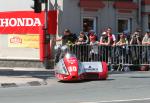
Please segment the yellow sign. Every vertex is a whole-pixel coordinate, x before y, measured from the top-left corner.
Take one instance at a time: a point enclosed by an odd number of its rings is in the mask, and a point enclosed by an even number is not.
[[[18,34],[11,34],[9,35],[8,36],[8,47],[12,47],[25,48],[39,48],[39,43],[40,45],[39,40],[39,34],[24,34],[26,35]]]

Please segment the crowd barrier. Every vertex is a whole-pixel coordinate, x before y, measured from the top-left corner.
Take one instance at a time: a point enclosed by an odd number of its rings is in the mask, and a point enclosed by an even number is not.
[[[115,66],[119,67],[117,69],[119,70],[120,68],[122,71],[123,67],[130,66],[136,66],[140,65],[140,66],[144,65],[150,66],[150,46],[136,45],[118,46],[107,46],[89,45],[72,45],[74,46],[69,46],[69,52],[71,52],[76,55],[79,60],[83,62],[90,61],[104,61],[108,63],[110,67]],[[120,67],[121,65],[121,68]]]

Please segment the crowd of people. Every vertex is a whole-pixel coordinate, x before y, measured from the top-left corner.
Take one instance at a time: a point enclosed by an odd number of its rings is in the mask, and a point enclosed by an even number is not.
[[[140,30],[135,31],[133,34],[131,34],[124,32],[118,34],[114,34],[112,33],[112,29],[113,28],[109,27],[106,29],[101,33],[99,35],[97,34],[92,30],[91,29],[88,33],[86,32],[80,32],[79,35],[73,34],[69,29],[65,29],[64,32],[64,34],[61,39],[57,39],[57,41],[62,41],[62,45],[75,45],[77,46],[90,45],[90,51],[86,50],[86,48],[80,48],[80,50],[78,54],[82,54],[81,55],[84,59],[88,56],[90,55],[85,51],[87,51],[92,55],[96,57],[99,56],[99,52],[98,47],[121,47],[123,48],[130,45],[135,45],[140,46],[138,45],[150,46],[150,32],[148,31],[143,35],[142,35]],[[112,54],[115,55],[114,54],[116,53],[112,53],[111,52],[107,53],[109,51],[116,51],[116,49],[112,50],[112,48],[107,48],[105,52],[105,57],[107,58],[113,57]],[[136,54],[136,50],[132,50],[132,57]],[[142,55],[142,51],[140,51],[141,53]],[[108,59],[106,60],[108,63]],[[148,57],[149,58],[150,60],[150,57]],[[149,49],[148,50],[149,52]]]
[[[98,45],[113,46],[118,45],[116,46],[132,45],[150,45],[150,33],[148,30],[143,37],[143,35],[142,35],[140,31],[136,31],[132,34],[127,33],[123,32],[118,34],[118,35],[113,34],[112,32],[112,28],[108,27],[107,29],[103,31],[100,35],[98,35],[92,30],[91,29],[88,33],[86,32],[80,32],[79,35],[73,34],[69,29],[65,29],[64,32],[64,34],[61,39],[57,40],[58,41],[62,40],[62,44],[64,45],[69,44],[74,44],[78,45],[85,44],[96,45],[94,44]]]

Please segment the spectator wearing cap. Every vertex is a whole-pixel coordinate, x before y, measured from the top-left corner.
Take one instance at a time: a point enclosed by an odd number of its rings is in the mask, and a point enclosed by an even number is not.
[[[64,34],[61,39],[55,40],[58,41],[62,41],[62,45],[75,44],[76,40],[77,40],[77,36],[75,34],[71,33],[72,32],[68,29],[65,29],[64,32]]]
[[[99,45],[107,45],[108,39],[107,33],[105,31],[101,33],[103,34],[101,35]]]

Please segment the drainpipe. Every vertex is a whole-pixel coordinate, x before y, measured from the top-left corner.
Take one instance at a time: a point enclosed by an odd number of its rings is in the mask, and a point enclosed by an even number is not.
[[[57,10],[58,6],[58,4],[57,0],[55,0],[54,9],[55,10]]]
[[[141,22],[142,24],[141,19],[141,13],[142,11],[141,0],[138,0],[138,23],[139,27],[142,27],[142,25]]]

